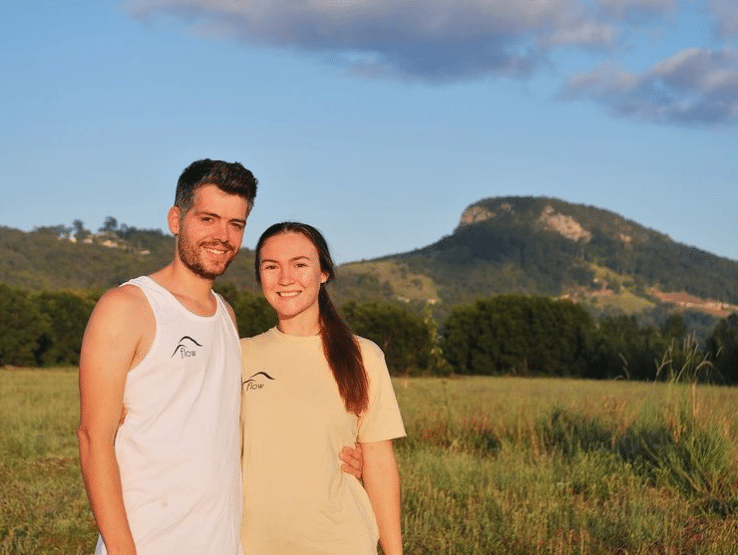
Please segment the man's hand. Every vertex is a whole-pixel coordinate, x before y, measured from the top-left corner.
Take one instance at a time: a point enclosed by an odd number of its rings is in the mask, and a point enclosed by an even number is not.
[[[345,472],[354,476],[359,479],[362,479],[363,465],[363,452],[361,444],[357,443],[354,448],[344,446],[339,456],[343,463],[341,468]]]

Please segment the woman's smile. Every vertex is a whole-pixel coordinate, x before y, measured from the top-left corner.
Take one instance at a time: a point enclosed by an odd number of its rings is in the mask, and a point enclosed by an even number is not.
[[[265,241],[260,252],[260,281],[265,298],[278,314],[280,331],[289,329],[300,335],[311,335],[318,332],[319,309],[318,299],[321,285],[326,281],[327,275],[321,270],[319,255],[313,243],[302,233],[286,232],[272,236]]]

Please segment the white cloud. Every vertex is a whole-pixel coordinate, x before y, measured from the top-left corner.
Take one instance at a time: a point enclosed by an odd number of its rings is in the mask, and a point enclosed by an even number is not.
[[[607,47],[613,47],[616,43],[616,39],[618,35],[618,30],[615,26],[601,24],[594,22],[584,23],[578,28],[564,29],[557,30],[549,35],[542,35],[540,42],[543,44],[552,47],[567,45],[574,45],[586,48],[592,47],[596,48]]]
[[[657,123],[671,123],[692,125],[721,124],[733,125],[738,122],[738,52],[730,50],[714,51],[704,48],[690,48],[656,64],[648,71],[638,76],[612,64],[603,64],[593,71],[570,78],[565,85],[561,96],[565,98],[587,98],[610,107],[614,114],[633,117]]]
[[[709,4],[709,8],[717,20],[718,31],[722,36],[729,37],[734,37],[738,36],[738,2],[735,0],[711,0]]]
[[[327,63],[342,66],[347,72],[367,77],[438,83],[504,77],[523,79],[552,64],[552,52],[563,47],[601,52],[606,55],[613,51],[626,55],[642,39],[660,41],[658,23],[681,7],[674,0],[246,0],[129,0],[127,7],[134,17],[147,18],[165,14],[188,21],[198,33],[237,41],[249,45],[305,52],[320,56]],[[689,47],[638,76],[606,61],[594,71],[568,79],[560,96],[567,98],[589,98],[610,107],[617,114],[626,114],[655,122],[692,124],[736,121],[736,54],[727,48],[721,52]],[[738,0],[699,0],[698,10],[706,6],[718,22],[723,36],[738,35]]]
[[[407,2],[395,0],[254,0],[246,2],[223,0],[133,0],[127,5],[133,15],[144,18],[164,12],[193,21],[198,32],[238,39],[249,44],[301,50],[329,55],[331,60],[340,62],[353,71],[371,75],[438,82],[481,78],[487,76],[525,77],[541,65],[550,49],[567,44],[589,47],[611,47],[617,34],[615,29],[596,20],[591,9],[579,0],[430,0]]]
[[[604,11],[620,18],[632,15],[644,15],[670,12],[676,10],[676,0],[595,0],[599,4]]]

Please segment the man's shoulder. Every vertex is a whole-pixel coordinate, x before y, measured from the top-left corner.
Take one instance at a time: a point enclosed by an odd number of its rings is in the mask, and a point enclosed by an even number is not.
[[[101,296],[94,309],[88,323],[83,341],[80,367],[88,367],[90,363],[94,365],[110,359],[110,351],[125,352],[133,356],[134,366],[149,347],[156,329],[154,314],[144,294],[138,287],[131,285],[124,285],[108,291]],[[127,363],[126,371],[132,366]]]
[[[129,282],[127,282],[119,286],[110,289],[104,293],[100,299],[100,301],[117,302],[136,302],[140,300],[145,300],[145,296],[141,288]]]
[[[149,305],[145,295],[139,287],[131,284],[124,284],[107,291],[101,296],[96,305],[95,310],[99,315],[106,315],[112,317],[117,315],[135,319],[141,318],[145,318],[149,315],[150,311]]]

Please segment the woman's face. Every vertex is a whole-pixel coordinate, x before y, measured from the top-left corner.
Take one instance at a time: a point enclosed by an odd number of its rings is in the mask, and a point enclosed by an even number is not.
[[[266,240],[262,246],[260,254],[260,279],[264,296],[277,313],[279,321],[279,329],[286,333],[297,335],[313,335],[319,332],[319,319],[318,296],[321,284],[327,280],[327,274],[321,271],[319,257],[316,247],[306,236],[298,232],[285,232],[273,236]]]

